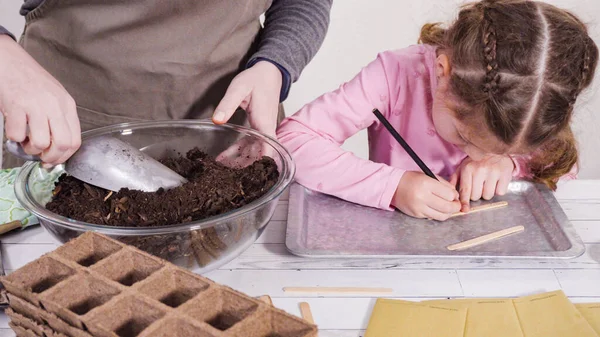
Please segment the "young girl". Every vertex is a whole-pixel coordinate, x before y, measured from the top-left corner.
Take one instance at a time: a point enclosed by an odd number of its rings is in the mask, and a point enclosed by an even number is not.
[[[485,0],[462,8],[456,21],[447,30],[434,23],[423,26],[420,40],[423,44],[396,51],[383,52],[353,79],[335,91],[322,96],[283,122],[278,131],[278,138],[292,153],[297,165],[296,180],[305,186],[352,202],[388,210],[397,209],[413,217],[445,220],[455,212],[468,210],[469,200],[490,199],[495,195],[503,195],[513,177],[524,178],[543,183],[554,189],[559,178],[574,173],[578,157],[575,141],[569,125],[577,97],[591,83],[598,60],[598,48],[589,36],[585,25],[571,13],[541,2],[522,0]],[[450,180],[437,181],[426,176],[371,112],[378,108],[433,172]],[[345,140],[364,128],[368,128],[370,160],[363,160],[339,148]]]

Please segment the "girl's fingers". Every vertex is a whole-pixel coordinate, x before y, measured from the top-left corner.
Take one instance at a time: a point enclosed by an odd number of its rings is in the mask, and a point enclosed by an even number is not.
[[[459,199],[462,205],[462,211],[467,213],[470,209],[470,200],[472,188],[473,179],[471,170],[464,168],[461,171],[460,176]]]
[[[481,199],[482,197],[484,185],[486,179],[486,175],[480,172],[476,172],[473,176],[472,181],[471,192],[471,196],[470,194],[471,201],[476,201]]]
[[[428,201],[427,206],[441,213],[449,215],[459,212],[461,208],[461,203],[458,201],[448,201],[436,196],[437,195],[432,195],[432,199]]]
[[[495,195],[499,178],[493,176],[485,180],[483,188],[482,196],[484,200],[491,200]]]
[[[457,187],[459,175],[458,176],[458,172],[455,172],[450,178],[450,184],[455,188]]]
[[[452,214],[441,212],[431,207],[426,207],[424,210],[423,214],[425,218],[439,221],[443,221],[447,220],[450,216]]]
[[[439,181],[436,181],[432,179],[427,181],[430,185],[429,189],[437,196],[446,200],[451,201],[458,199],[458,193],[453,185],[449,182],[442,178],[443,177],[436,176]]]
[[[443,184],[455,192],[455,199],[458,199],[458,192],[456,189],[456,183],[453,184],[452,181],[448,181],[441,177],[436,175],[437,178],[439,182]]]
[[[501,196],[506,194],[508,189],[508,185],[510,184],[512,178],[510,175],[501,176],[496,187],[496,194]]]

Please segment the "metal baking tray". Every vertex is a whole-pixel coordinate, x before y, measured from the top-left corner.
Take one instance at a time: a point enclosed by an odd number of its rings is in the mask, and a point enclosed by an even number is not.
[[[521,181],[513,181],[509,186],[509,191],[505,196],[497,197],[490,201],[474,202],[473,207],[486,202],[508,201],[508,206],[452,218],[444,222],[413,218],[398,212],[384,211],[351,203],[310,190],[296,183],[291,186],[286,237],[286,246],[291,253],[299,256],[317,258],[356,257],[372,258],[427,257],[551,258],[565,259],[578,257],[585,252],[585,247],[551,191],[542,185]],[[525,226],[525,231],[461,251],[449,251],[446,246],[518,225]]]

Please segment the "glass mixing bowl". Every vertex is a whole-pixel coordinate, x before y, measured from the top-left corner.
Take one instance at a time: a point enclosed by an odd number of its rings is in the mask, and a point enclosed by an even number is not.
[[[174,121],[146,122],[121,124],[88,131],[82,134],[83,139],[109,135],[130,143],[155,158],[184,154],[196,146],[212,156],[223,155],[223,163],[229,166],[244,166],[265,154],[273,158],[277,164],[280,174],[278,181],[264,196],[240,208],[220,215],[189,223],[159,227],[113,227],[82,222],[67,218],[51,212],[44,207],[52,197],[52,187],[59,176],[65,172],[61,165],[50,171],[44,169],[36,162],[26,162],[15,181],[15,194],[21,205],[38,217],[40,224],[61,242],[65,242],[87,231],[95,231],[132,245],[198,273],[204,273],[222,266],[239,255],[256,241],[273,215],[280,196],[293,179],[295,167],[288,151],[276,141],[248,128],[231,125],[218,126],[209,121],[201,120]]]

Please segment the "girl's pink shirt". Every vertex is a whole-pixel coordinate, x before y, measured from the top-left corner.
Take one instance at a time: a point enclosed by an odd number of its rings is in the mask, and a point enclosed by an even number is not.
[[[334,91],[323,95],[283,121],[277,132],[278,139],[292,154],[297,166],[296,181],[308,188],[338,197],[351,202],[392,211],[391,200],[405,171],[420,171],[418,166],[376,118],[372,111],[375,107],[386,117],[411,147],[433,172],[447,179],[467,156],[459,148],[447,142],[437,134],[431,115],[433,99],[437,84],[434,67],[436,56],[435,46],[415,45],[404,49],[380,53],[374,61],[361,70],[357,76]],[[340,147],[346,140],[364,128],[368,128],[369,160],[362,159]],[[527,175],[524,158],[513,158],[516,164],[514,177],[523,177]]]

